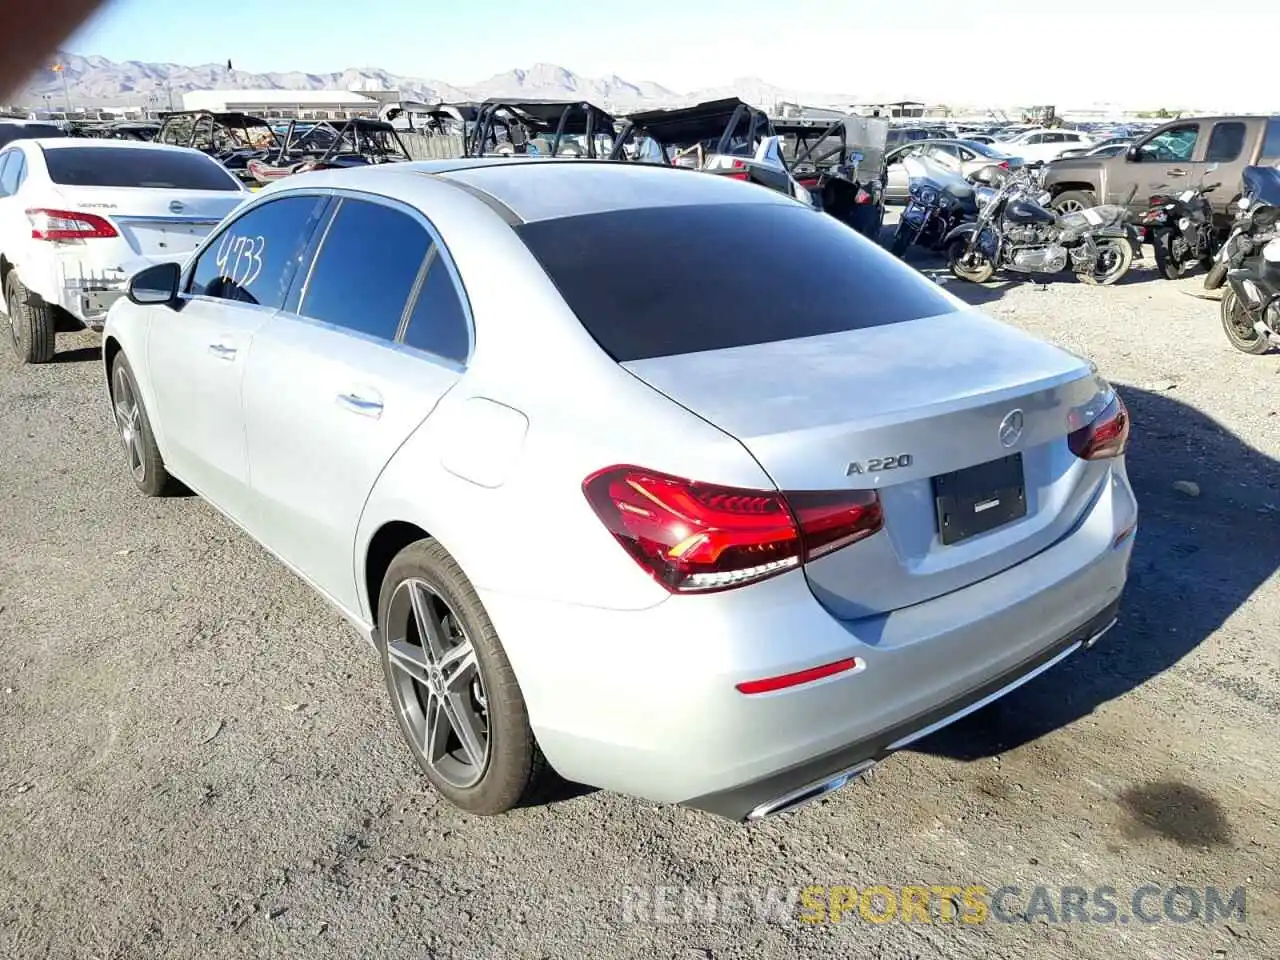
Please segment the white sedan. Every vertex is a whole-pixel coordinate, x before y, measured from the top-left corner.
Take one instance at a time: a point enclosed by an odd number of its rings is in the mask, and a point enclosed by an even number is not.
[[[109,306],[123,294],[129,277],[155,262],[181,260],[250,193],[218,161],[191,149],[137,142],[57,138],[14,141],[0,153],[0,280],[4,293],[2,301],[15,353],[22,362],[41,363],[53,359],[57,321],[61,313],[92,329],[101,329]]]

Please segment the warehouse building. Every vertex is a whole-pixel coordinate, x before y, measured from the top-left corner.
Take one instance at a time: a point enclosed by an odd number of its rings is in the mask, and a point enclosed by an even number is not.
[[[183,94],[183,106],[185,110],[207,110],[215,112],[240,112],[267,118],[295,117],[312,120],[344,120],[354,117],[366,117],[377,118],[381,104],[380,99],[387,94],[379,90],[378,96],[350,91],[330,90],[222,90],[196,91]]]

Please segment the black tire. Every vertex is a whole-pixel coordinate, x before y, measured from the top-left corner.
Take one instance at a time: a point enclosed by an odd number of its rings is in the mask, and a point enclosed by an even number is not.
[[[915,231],[899,221],[890,248],[890,253],[896,257],[902,258],[915,238]]]
[[[472,585],[450,554],[436,540],[428,538],[405,547],[391,562],[380,586],[378,620],[384,677],[400,731],[417,765],[436,789],[456,806],[475,815],[495,815],[508,811],[533,797],[545,777],[547,766],[532,731],[521,690],[497,634]],[[392,664],[392,642],[397,640],[392,603],[406,586],[415,581],[423,583],[443,604],[473,648],[487,715],[487,756],[478,780],[465,788],[450,782],[429,764],[402,702],[404,678]]]
[[[53,307],[25,287],[19,279],[15,270],[10,270],[5,286],[6,305],[9,312],[10,340],[15,354],[22,363],[37,364],[51,362],[55,354],[56,313]]]
[[[1183,265],[1173,256],[1172,247],[1172,237],[1169,230],[1161,230],[1152,239],[1152,243],[1157,269],[1162,276],[1170,281],[1180,279],[1184,271]]]
[[[1118,253],[1120,260],[1119,265],[1111,271],[1101,277],[1095,273],[1079,273],[1078,277],[1083,282],[1090,285],[1112,285],[1124,277],[1130,270],[1134,257],[1133,246],[1127,239],[1119,238],[1104,238],[1096,242],[1100,248],[1104,246],[1114,248]]]
[[[1222,262],[1212,264],[1204,280],[1204,288],[1207,290],[1216,290],[1223,286],[1228,272],[1230,268],[1228,263]]]
[[[950,272],[959,279],[979,284],[988,282],[995,274],[995,266],[987,257],[976,250],[971,258],[971,262],[966,262],[965,258],[967,242],[966,238],[961,237],[952,241],[947,248],[947,259]]]
[[[1250,323],[1246,332],[1242,325],[1239,329],[1232,316],[1237,313],[1247,315],[1234,290],[1229,286],[1224,290],[1220,306],[1220,318],[1228,340],[1234,348],[1246,354],[1259,355],[1266,353],[1271,347],[1270,341],[1255,330]]]
[[[1072,212],[1097,206],[1097,197],[1092,191],[1078,191],[1070,190],[1062,193],[1053,198],[1050,204],[1051,209],[1058,213]]]
[[[112,408],[128,469],[138,489],[147,497],[160,497],[175,491],[179,486],[176,480],[169,474],[156,444],[153,432],[131,368],[124,354],[119,352],[113,361],[110,385]]]

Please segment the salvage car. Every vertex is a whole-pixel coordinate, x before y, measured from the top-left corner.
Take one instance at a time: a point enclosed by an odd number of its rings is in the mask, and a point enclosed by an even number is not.
[[[784,157],[782,140],[766,112],[735,98],[726,98],[681,108],[644,111],[631,114],[623,119],[610,159],[679,166],[761,185],[813,205],[813,198],[791,173]]]
[[[531,796],[548,766],[570,780],[752,821],[796,807],[848,782],[876,762],[1092,646],[1116,620],[1138,513],[1124,465],[1129,418],[1118,393],[1084,360],[981,314],[832,218],[777,191],[670,167],[530,159],[475,158],[300,175],[266,189],[224,222],[193,257],[141,271],[108,319],[103,355],[106,386],[132,483],[152,496],[179,480],[231,518],[323,595],[379,651],[392,710],[411,754],[438,792],[472,814],[500,814]]]
[[[523,99],[491,99],[480,105],[467,137],[465,156],[505,156],[520,155],[594,159],[607,156],[613,147],[616,121],[607,111],[587,101]]]
[[[904,162],[907,157],[918,154],[935,161],[967,177],[989,166],[995,166],[1005,170],[1014,170],[1023,166],[1023,160],[1005,152],[1000,148],[975,141],[961,140],[930,140],[906,144],[891,151],[886,157],[886,199],[894,201],[906,201],[910,192],[910,180]]]
[[[773,119],[774,130],[782,139],[782,155],[792,175],[810,194],[818,207],[871,239],[878,240],[884,218],[885,138],[887,123],[882,120],[850,117],[833,120],[799,116]]]
[[[1134,214],[1146,210],[1151,196],[1204,185],[1209,166],[1215,167],[1211,178],[1223,185],[1210,196],[1217,226],[1224,231],[1229,228],[1242,187],[1242,174],[1247,165],[1267,166],[1280,162],[1280,116],[1222,116],[1178,119],[1158,127],[1113,156],[1068,158],[1054,162],[1046,173],[1043,186],[1053,194],[1052,207],[1059,212],[1073,212],[1104,203],[1129,202]]]
[[[55,355],[55,331],[62,316],[91,329],[101,329],[110,305],[124,294],[127,279],[139,268],[187,255],[248,194],[240,182],[216,161],[195,150],[124,140],[92,140],[68,138],[17,141],[0,152],[0,278],[4,291],[3,306],[15,354],[25,363],[45,363]]]
[[[253,160],[264,160],[278,150],[280,145],[270,123],[263,118],[239,112],[220,112],[205,110],[171,112],[165,115],[160,127],[153,137],[154,142],[197,149],[216,159],[242,180],[254,182],[246,167]]]

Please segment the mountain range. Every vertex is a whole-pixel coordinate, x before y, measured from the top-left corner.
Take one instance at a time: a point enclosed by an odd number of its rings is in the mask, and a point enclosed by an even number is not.
[[[630,81],[614,75],[600,78],[581,76],[562,66],[540,63],[528,69],[513,69],[466,88],[435,79],[402,76],[377,67],[353,68],[331,73],[280,72],[258,73],[234,69],[230,63],[192,66],[134,61],[117,62],[101,56],[63,52],[57,59],[64,71],[45,69],[33,76],[14,102],[35,108],[47,103],[60,109],[68,95],[75,108],[139,105],[168,108],[171,96],[174,107],[181,107],[181,93],[197,90],[226,89],[319,90],[397,90],[423,101],[458,101],[502,97],[561,99],[584,99],[610,109],[678,105],[731,95],[768,108],[781,99],[811,103],[851,102],[851,98],[789,90],[754,78],[741,78],[723,87],[682,94],[651,81]]]

